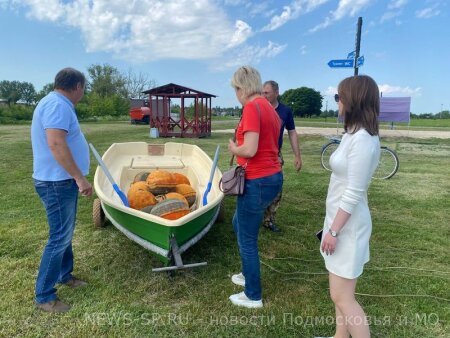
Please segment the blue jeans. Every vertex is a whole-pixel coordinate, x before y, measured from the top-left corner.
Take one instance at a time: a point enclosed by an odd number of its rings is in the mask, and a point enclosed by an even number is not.
[[[281,190],[283,182],[283,176],[281,172],[276,174],[258,179],[246,180],[244,194],[237,197],[237,206],[232,221],[234,230],[236,234],[242,263],[242,272],[245,278],[245,295],[252,300],[260,300],[262,296],[260,277],[260,264],[258,250],[258,237],[260,225],[263,217],[264,211]]]
[[[56,290],[54,287],[56,283],[64,283],[72,279],[73,263],[72,241],[76,218],[78,194],[78,187],[74,179],[59,181],[44,181],[34,180],[35,188],[46,210],[47,218],[49,226],[49,238],[42,255],[35,289],[37,303],[44,303],[57,299]]]

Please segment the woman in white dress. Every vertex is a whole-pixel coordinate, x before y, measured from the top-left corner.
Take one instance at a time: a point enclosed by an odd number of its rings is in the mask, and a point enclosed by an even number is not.
[[[370,212],[368,207],[367,192],[372,176],[378,164],[380,155],[380,146],[378,134],[378,119],[380,103],[378,86],[373,79],[367,76],[355,76],[344,79],[338,86],[338,93],[335,98],[339,106],[339,114],[343,117],[345,133],[338,148],[329,159],[332,170],[326,202],[326,213],[321,244],[321,253],[324,258],[326,267],[329,272],[330,296],[335,305],[336,319],[336,331],[334,338],[346,338],[350,335],[354,338],[370,337],[370,332],[365,313],[354,296],[357,279],[362,273],[364,264],[369,261],[369,242],[372,226]]]

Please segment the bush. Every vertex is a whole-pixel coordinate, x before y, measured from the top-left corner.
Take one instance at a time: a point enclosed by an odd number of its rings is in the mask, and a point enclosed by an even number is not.
[[[88,112],[87,116],[79,116],[82,117],[89,117],[112,116],[118,117],[124,115],[128,116],[129,107],[129,103],[127,99],[122,98],[117,95],[106,97],[102,97],[94,93],[90,93],[87,99],[88,103]]]
[[[33,113],[35,106],[16,105],[14,104],[9,107],[0,107],[0,123],[4,124],[9,123],[13,123],[23,121],[31,121]]]

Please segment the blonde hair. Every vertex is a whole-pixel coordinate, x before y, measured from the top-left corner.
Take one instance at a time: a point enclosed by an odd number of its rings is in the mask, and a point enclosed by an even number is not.
[[[252,67],[247,65],[248,66],[243,66],[237,69],[233,76],[231,82],[231,86],[235,89],[241,89],[244,97],[247,98],[255,94],[262,94],[262,84],[261,77],[259,73],[256,69]]]

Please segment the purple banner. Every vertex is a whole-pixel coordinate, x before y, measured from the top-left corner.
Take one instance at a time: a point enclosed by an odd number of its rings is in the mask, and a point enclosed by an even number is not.
[[[380,97],[380,112],[379,121],[386,122],[410,122],[410,109],[411,97]]]

